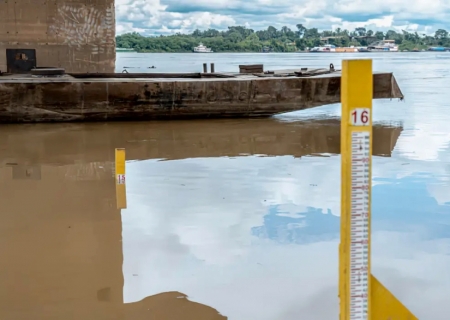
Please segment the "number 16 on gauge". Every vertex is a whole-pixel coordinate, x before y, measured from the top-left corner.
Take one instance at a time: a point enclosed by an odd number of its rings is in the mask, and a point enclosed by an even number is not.
[[[350,111],[350,116],[349,123],[353,126],[369,126],[371,122],[370,119],[370,109],[368,108],[355,108]]]

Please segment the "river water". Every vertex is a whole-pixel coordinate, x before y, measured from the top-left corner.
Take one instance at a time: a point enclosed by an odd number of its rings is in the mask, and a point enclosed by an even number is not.
[[[5,320],[28,319],[116,319],[201,320],[205,319],[258,320],[298,319],[323,320],[338,318],[338,257],[340,202],[339,104],[258,120],[219,120],[130,123],[23,125],[0,126],[0,318]],[[150,54],[118,53],[117,70],[129,67],[129,72],[198,72],[204,62],[214,62],[218,71],[238,71],[238,64],[263,63],[265,68],[326,67],[332,62],[338,69],[343,58],[372,57],[375,71],[393,71],[406,98],[402,101],[374,101],[374,134],[372,240],[372,273],[421,319],[447,320],[450,313],[448,294],[450,287],[450,89],[450,55],[443,53],[349,54]],[[113,175],[114,148],[127,148],[127,209],[117,210]]]

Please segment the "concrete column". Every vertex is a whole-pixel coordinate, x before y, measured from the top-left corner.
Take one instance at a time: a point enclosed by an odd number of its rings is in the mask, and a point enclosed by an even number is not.
[[[72,0],[68,1],[26,0],[16,0],[14,1],[0,1],[0,70],[6,71],[6,49],[36,49],[37,61],[37,66],[44,67],[60,67],[65,68],[67,72],[114,72],[115,66],[115,9],[114,0]]]

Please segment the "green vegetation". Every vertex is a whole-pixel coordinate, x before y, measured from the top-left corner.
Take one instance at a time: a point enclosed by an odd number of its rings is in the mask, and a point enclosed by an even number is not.
[[[204,31],[196,30],[191,34],[176,34],[168,36],[146,37],[136,33],[130,33],[116,36],[117,48],[130,48],[140,52],[190,52],[201,42],[216,52],[259,52],[263,51],[280,52],[288,52],[301,51],[327,42],[340,47],[351,46],[365,46],[375,41],[385,39],[395,40],[401,50],[427,49],[431,46],[439,46],[450,47],[450,37],[448,31],[441,29],[437,30],[433,36],[404,31],[400,33],[392,30],[386,32],[367,30],[363,28],[357,28],[353,31],[337,29],[333,31],[320,31],[316,28],[308,29],[301,24],[297,24],[295,31],[285,26],[278,30],[271,25],[265,30],[255,31],[242,26],[230,26],[225,32],[212,29]]]

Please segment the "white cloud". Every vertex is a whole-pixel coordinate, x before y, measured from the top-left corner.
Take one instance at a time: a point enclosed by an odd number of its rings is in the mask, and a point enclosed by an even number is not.
[[[119,34],[134,32],[138,32],[141,33],[145,32],[145,29],[137,28],[133,26],[133,23],[129,22],[125,22],[117,25],[116,29],[116,33]]]
[[[388,15],[389,16],[384,16],[380,18],[370,19],[366,21],[357,22],[353,22],[345,21],[342,19],[338,19],[332,26],[333,29],[339,28],[343,29],[352,30],[359,27],[365,27],[368,29],[379,30],[388,28],[392,28],[394,25],[394,16]]]
[[[223,29],[230,25],[244,25],[256,29],[266,28],[269,24],[278,27],[287,25],[294,29],[297,23],[301,23],[309,27],[317,27],[321,29],[329,29],[333,28],[352,29],[356,27],[365,27],[385,31],[389,29],[401,30],[405,28],[409,30],[428,33],[445,26],[450,17],[450,1],[396,0],[376,0],[372,1],[352,0],[320,0],[312,1],[302,0],[298,1],[288,0],[281,3],[276,0],[193,0],[183,3],[172,0],[116,0],[118,34],[133,30],[148,34],[160,34],[180,32],[190,32],[197,28],[204,29],[210,28]]]

